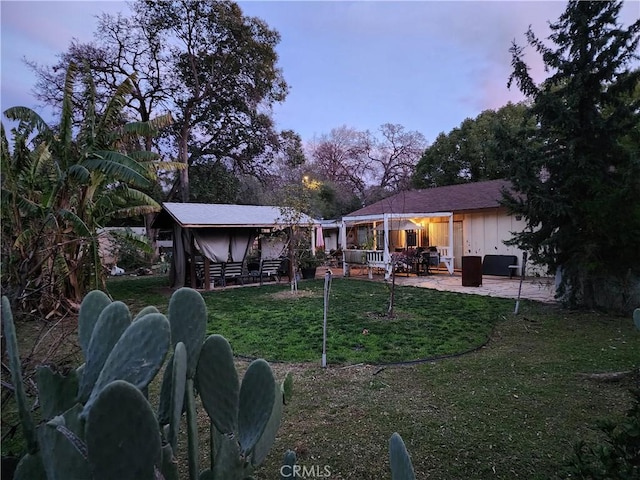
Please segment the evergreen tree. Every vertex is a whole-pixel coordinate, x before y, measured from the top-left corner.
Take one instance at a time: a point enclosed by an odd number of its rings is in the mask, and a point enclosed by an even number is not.
[[[535,262],[547,266],[551,274],[561,268],[562,278],[560,296],[572,305],[628,310],[638,301],[640,270],[640,70],[631,68],[637,58],[640,20],[626,29],[617,22],[622,2],[593,2],[571,1],[556,23],[551,24],[550,46],[528,30],[527,42],[540,54],[551,76],[539,86],[534,83],[524,60],[523,48],[515,44],[511,48],[513,72],[508,84],[515,82],[532,103],[531,112],[537,127],[530,135],[528,148],[512,159],[510,176],[515,192],[505,195],[505,203],[515,215],[523,215],[528,223],[525,231],[515,234],[511,243],[528,251]]]

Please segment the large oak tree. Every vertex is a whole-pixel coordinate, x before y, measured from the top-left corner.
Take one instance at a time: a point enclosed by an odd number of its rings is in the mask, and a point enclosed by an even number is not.
[[[245,16],[237,3],[226,1],[194,2],[185,0],[155,1],[138,0],[132,4],[133,12],[129,15],[101,15],[94,42],[86,44],[75,41],[54,66],[31,65],[39,77],[36,90],[39,99],[50,104],[59,103],[64,70],[70,61],[88,65],[94,76],[99,101],[109,97],[116,85],[131,74],[136,73],[134,89],[124,111],[130,118],[145,121],[159,113],[171,112],[175,120],[170,134],[163,136],[162,151],[185,164],[220,163],[231,171],[254,174],[262,172],[285,142],[275,129],[270,113],[273,104],[284,100],[288,87],[278,66],[275,48],[280,39],[279,34],[258,18]],[[189,201],[189,169],[183,169],[173,193],[183,201]]]

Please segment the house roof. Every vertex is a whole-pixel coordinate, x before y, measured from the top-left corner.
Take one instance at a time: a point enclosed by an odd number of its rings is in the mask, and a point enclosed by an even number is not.
[[[499,207],[503,189],[509,189],[511,184],[505,180],[493,180],[481,182],[468,183],[418,190],[404,191],[350,213],[346,217],[356,217],[374,215],[381,215],[386,213],[405,214],[425,214],[445,212],[458,212]]]
[[[270,206],[223,204],[186,203],[164,202],[160,213],[155,218],[152,225],[155,228],[169,228],[174,221],[178,223],[184,228],[205,228],[209,227],[222,228],[236,228],[247,227],[262,228],[278,226],[284,226],[288,223],[283,217],[283,213],[280,207]],[[315,224],[314,220],[302,213],[300,223],[305,224]]]

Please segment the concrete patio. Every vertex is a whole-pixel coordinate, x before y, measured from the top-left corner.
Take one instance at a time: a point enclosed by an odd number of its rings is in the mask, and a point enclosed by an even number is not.
[[[482,285],[478,287],[472,287],[462,286],[462,276],[458,270],[452,275],[445,271],[430,275],[418,276],[411,274],[407,276],[401,273],[396,275],[396,284],[406,286],[413,286],[438,290],[505,298],[517,298],[520,285],[520,277],[507,277],[483,275],[482,280]],[[552,277],[526,277],[522,283],[521,298],[548,303],[555,303],[555,283]],[[367,279],[367,268],[359,269],[355,268],[350,272],[353,278]],[[342,268],[330,268],[334,277],[342,276]],[[320,267],[317,271],[317,278],[323,278],[326,271],[325,267]],[[374,274],[373,281],[383,281],[383,276],[379,274]]]
[[[430,288],[438,290],[505,298],[517,299],[520,283],[520,277],[515,278],[483,275],[481,286],[477,287],[462,286],[462,278],[460,272],[455,272],[453,276],[447,273],[424,276],[396,276],[396,282],[401,285],[414,286],[425,288]],[[520,298],[555,304],[555,286],[553,278],[545,277],[531,277],[523,279]]]

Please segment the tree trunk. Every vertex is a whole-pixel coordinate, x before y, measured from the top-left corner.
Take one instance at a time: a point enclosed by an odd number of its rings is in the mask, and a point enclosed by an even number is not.
[[[189,200],[189,185],[188,162],[189,158],[188,151],[188,146],[189,128],[186,124],[181,130],[179,141],[179,160],[187,166],[187,167],[179,171],[180,185],[180,191],[181,201],[186,204]]]

